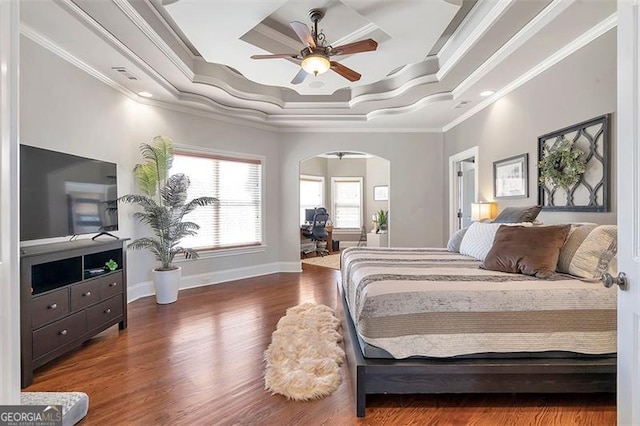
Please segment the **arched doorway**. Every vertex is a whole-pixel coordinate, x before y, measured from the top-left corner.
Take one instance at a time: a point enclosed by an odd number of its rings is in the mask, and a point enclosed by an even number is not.
[[[362,244],[362,240],[376,246],[388,246],[391,229],[388,222],[380,224],[378,219],[388,217],[390,198],[390,162],[383,158],[363,152],[347,151],[330,151],[300,161],[300,189],[299,218],[301,227],[305,225],[307,212],[316,207],[325,207],[329,213],[333,242],[331,252],[351,246]]]

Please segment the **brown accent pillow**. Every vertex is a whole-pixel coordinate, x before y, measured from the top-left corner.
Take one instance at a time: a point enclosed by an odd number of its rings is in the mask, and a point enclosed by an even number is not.
[[[570,231],[570,225],[560,225],[533,227],[503,226],[498,229],[494,239],[493,245],[480,267],[484,269],[513,273],[520,273],[535,276],[539,278],[551,278],[555,273],[560,251]]]

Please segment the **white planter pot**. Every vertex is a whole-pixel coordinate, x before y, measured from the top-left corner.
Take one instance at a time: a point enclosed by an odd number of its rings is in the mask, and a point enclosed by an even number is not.
[[[177,269],[165,271],[152,270],[157,303],[160,304],[169,304],[174,302],[177,300],[181,277],[181,269],[179,266]]]

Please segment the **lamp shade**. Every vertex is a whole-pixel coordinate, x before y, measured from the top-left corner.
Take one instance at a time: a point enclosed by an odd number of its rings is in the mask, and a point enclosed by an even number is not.
[[[493,215],[493,203],[471,203],[471,221],[479,221],[485,219],[491,219]]]
[[[316,75],[324,73],[328,71],[330,67],[330,62],[326,56],[319,54],[310,54],[304,58],[301,64],[302,68],[309,74],[313,74]]]

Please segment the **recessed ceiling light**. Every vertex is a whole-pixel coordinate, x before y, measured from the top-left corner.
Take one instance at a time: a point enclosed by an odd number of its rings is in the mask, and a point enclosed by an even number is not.
[[[480,96],[485,97],[487,97],[492,95],[496,92],[491,90],[487,90],[480,93]]]
[[[142,97],[149,98],[153,97],[153,94],[149,92],[145,91],[140,91],[142,92],[138,92],[138,95]]]

